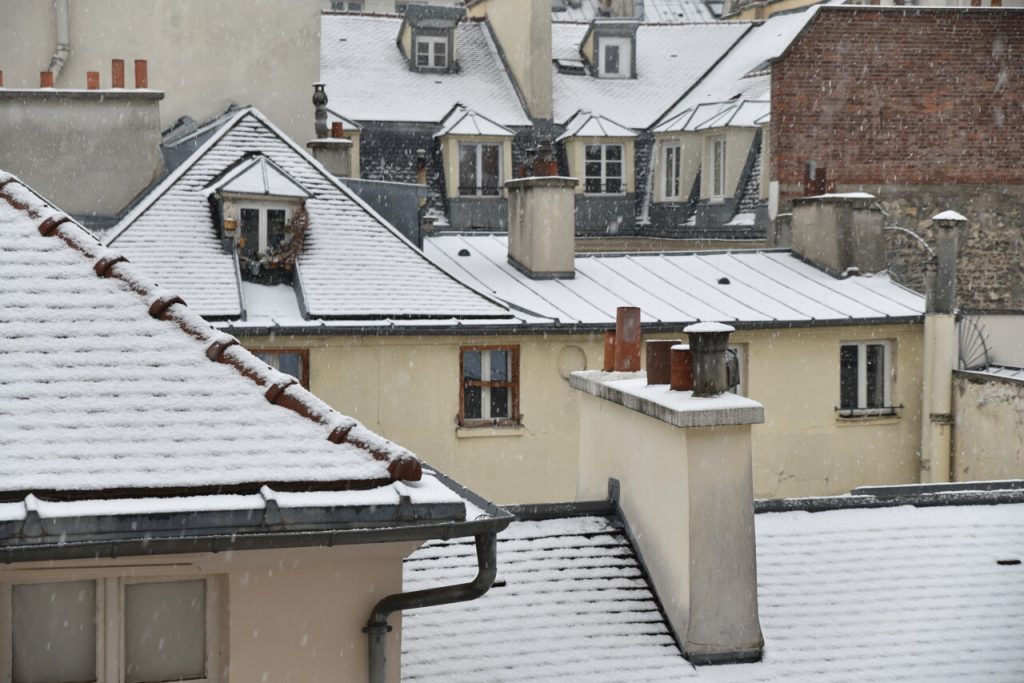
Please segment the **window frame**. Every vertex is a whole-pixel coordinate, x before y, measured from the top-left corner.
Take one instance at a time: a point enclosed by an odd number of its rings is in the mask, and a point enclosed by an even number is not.
[[[583,187],[585,195],[598,196],[602,195],[623,196],[627,194],[626,171],[626,145],[622,143],[584,143],[583,148],[583,175],[584,182]],[[601,150],[601,160],[588,160],[587,155],[587,149],[598,146]],[[606,188],[610,177],[619,179],[621,189],[617,192],[608,192]],[[607,171],[608,163],[620,163],[621,173],[617,176],[610,176]],[[599,163],[601,171],[599,176],[588,175],[587,168],[588,163]],[[608,148],[617,147],[620,151],[620,158],[616,160],[609,160],[607,154]],[[599,181],[601,190],[597,192],[592,192],[587,189],[588,182],[591,178]]]
[[[598,62],[598,76],[602,78],[627,79],[632,77],[632,38],[620,36],[603,36],[598,38],[597,52]],[[608,47],[613,47],[619,50],[619,67],[617,71],[606,71],[606,56]]]
[[[663,144],[662,161],[663,165],[662,182],[662,199],[680,201],[682,197],[681,192],[681,162],[682,144],[678,141],[668,141]],[[670,161],[670,151],[674,159]]]
[[[840,418],[886,417],[895,415],[897,407],[893,401],[893,386],[895,375],[895,368],[893,364],[894,344],[892,340],[867,339],[869,340],[853,340],[841,341],[839,345],[839,398],[837,410]],[[882,391],[882,406],[867,407],[868,398],[867,363],[867,350],[869,346],[883,346]],[[843,347],[857,347],[857,405],[853,407],[843,407],[842,402],[842,351]]]
[[[710,182],[709,193],[711,199],[722,200],[726,197],[727,167],[727,140],[725,136],[715,136],[710,138],[709,153]],[[721,148],[721,155],[717,153]]]
[[[266,362],[259,354],[294,354],[299,355],[302,377],[298,379],[302,387],[308,390],[310,386],[310,350],[307,348],[284,348],[275,347],[271,348],[254,348],[250,351],[262,362]],[[270,363],[266,363],[271,367],[281,372],[279,364],[276,366]]]
[[[242,235],[242,212],[248,210],[257,211],[259,215],[257,232],[258,240],[256,255],[261,257],[267,254],[269,247],[269,211],[283,211],[285,216],[283,225],[286,229],[295,212],[295,207],[287,205],[283,203],[240,201],[237,204],[238,225],[237,232],[240,239]]]
[[[180,683],[218,683],[223,680],[224,664],[221,651],[222,631],[226,623],[223,601],[222,578],[217,575],[178,573],[133,574],[104,572],[83,576],[80,571],[48,570],[44,569],[0,582],[0,683],[13,683],[13,617],[12,588],[17,585],[90,581],[95,583],[96,609],[96,679],[93,683],[124,683],[127,668],[124,632],[126,620],[125,607],[125,587],[130,584],[205,581],[205,646],[206,652],[205,677],[193,679],[183,679]]]
[[[425,34],[419,34],[415,36],[413,43],[413,62],[416,70],[445,71],[449,68],[451,61],[448,36],[444,36]],[[444,64],[439,66],[434,64],[437,56],[437,52],[436,48],[439,44],[444,46]],[[427,64],[423,65],[419,63],[419,59],[421,52],[421,45],[427,45]]]
[[[504,160],[504,144],[497,142],[483,142],[459,141],[456,148],[457,160],[456,178],[457,186],[457,197],[478,197],[493,198],[502,197]],[[483,170],[483,150],[484,146],[497,148],[498,152],[497,167],[497,175],[494,193],[485,193],[482,176]],[[462,171],[462,152],[464,148],[475,147],[475,186],[471,188],[463,188],[461,183]],[[464,192],[464,189],[473,191]]]
[[[458,426],[463,427],[509,427],[521,425],[520,398],[520,345],[473,345],[459,347],[459,395]],[[508,387],[510,394],[510,418],[465,418],[465,390],[467,386],[493,387]],[[510,355],[509,381],[475,380],[467,380],[465,376],[465,352],[486,352],[489,351],[508,351]]]

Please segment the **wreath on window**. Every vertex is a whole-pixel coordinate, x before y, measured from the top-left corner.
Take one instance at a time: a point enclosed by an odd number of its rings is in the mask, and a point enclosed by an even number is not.
[[[265,263],[268,268],[291,272],[303,250],[305,238],[309,223],[308,213],[304,204],[293,214],[291,219],[285,227],[284,234],[280,243],[268,251],[265,257]]]

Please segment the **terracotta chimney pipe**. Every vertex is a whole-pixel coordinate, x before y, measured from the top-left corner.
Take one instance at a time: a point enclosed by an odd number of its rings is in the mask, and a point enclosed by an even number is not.
[[[671,349],[681,341],[677,340],[651,340],[646,342],[646,358],[647,380],[648,385],[659,384],[671,384]]]
[[[86,81],[87,89],[92,90],[98,90],[100,87],[100,75],[98,71],[88,71],[86,75]]]
[[[692,391],[693,387],[693,356],[688,344],[677,344],[671,348],[671,369],[670,388],[674,391]]]
[[[614,371],[615,367],[615,350],[616,332],[613,330],[604,332],[604,354],[603,371],[608,372]]]
[[[135,89],[148,89],[148,65],[147,60],[144,59],[134,60],[135,80]]]
[[[49,71],[44,71],[40,73],[40,88],[54,88],[54,79],[53,72]]]
[[[336,121],[332,122],[331,131],[331,137],[336,138],[344,138],[344,123],[340,121]]]
[[[640,309],[636,307],[618,307],[616,318],[615,351],[615,371],[640,371],[640,350],[641,336]]]
[[[112,74],[111,87],[117,89],[123,89],[125,86],[125,63],[123,59],[112,59]]]

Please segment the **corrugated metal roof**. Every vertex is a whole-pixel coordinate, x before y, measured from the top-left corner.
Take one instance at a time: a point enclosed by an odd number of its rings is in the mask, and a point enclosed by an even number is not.
[[[836,279],[786,251],[752,251],[605,255],[576,255],[574,279],[532,280],[507,262],[507,239],[503,236],[446,235],[425,239],[425,252],[434,261],[467,284],[518,307],[562,323],[614,325],[616,306],[639,306],[644,323],[684,323],[708,321],[763,325],[915,318],[924,314],[924,297],[897,284],[884,274]],[[469,256],[458,256],[465,249]]]

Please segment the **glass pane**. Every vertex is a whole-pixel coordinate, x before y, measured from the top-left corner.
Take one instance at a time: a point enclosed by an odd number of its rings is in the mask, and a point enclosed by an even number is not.
[[[267,214],[268,231],[267,242],[269,247],[274,247],[278,245],[282,242],[285,233],[286,223],[286,213],[284,210],[268,209]]]
[[[508,387],[490,387],[490,417],[493,419],[503,419],[511,417],[510,402],[510,393]]]
[[[463,378],[469,380],[483,380],[481,372],[481,351],[465,351],[463,354]]]
[[[620,52],[620,48],[616,45],[606,45],[604,48],[604,71],[608,74],[619,74]]]
[[[602,190],[600,178],[591,178],[587,177],[585,184],[585,193],[600,193]]]
[[[587,145],[585,148],[585,158],[588,160],[601,160],[601,145]]]
[[[300,353],[278,353],[278,369],[282,372],[292,376],[302,381],[302,361]]]
[[[125,587],[125,683],[151,683],[203,678],[206,674],[206,583],[203,579],[190,581],[132,584]]]
[[[429,43],[425,41],[417,42],[416,52],[417,66],[429,66],[430,62],[429,49]]]
[[[605,147],[605,155],[607,160],[612,161],[622,161],[622,146],[618,145],[609,145]]]
[[[858,404],[857,376],[858,372],[858,347],[854,345],[842,345],[840,352],[840,408],[847,410],[857,408]]]
[[[498,190],[500,183],[500,149],[498,145],[481,145],[481,177],[484,194],[494,195],[498,194]]]
[[[601,162],[587,162],[585,165],[585,175],[589,178],[600,178],[601,174]]]
[[[434,50],[434,66],[442,68],[446,66],[446,62],[447,44],[444,42],[436,42],[433,44]]]
[[[621,179],[619,178],[608,178],[606,181],[605,192],[610,193],[620,193],[624,191]]]
[[[622,166],[621,162],[607,162],[605,166],[605,173],[607,177],[612,178],[610,177],[621,178],[622,176]]]
[[[13,683],[77,683],[96,680],[96,585],[94,581],[71,582],[16,585],[12,587],[12,627]]]
[[[509,381],[510,352],[506,350],[494,350],[490,352],[490,381]]]
[[[241,252],[243,256],[252,256],[257,252],[259,243],[259,209],[240,209],[240,242]]]
[[[868,344],[866,348],[866,408],[880,408],[885,406],[884,385],[885,379],[884,356],[884,345],[878,344]]]
[[[477,145],[459,145],[459,195],[476,194],[477,182],[477,166],[476,161],[477,149]]]
[[[481,387],[473,386],[464,386],[464,398],[463,415],[465,419],[481,419]]]

